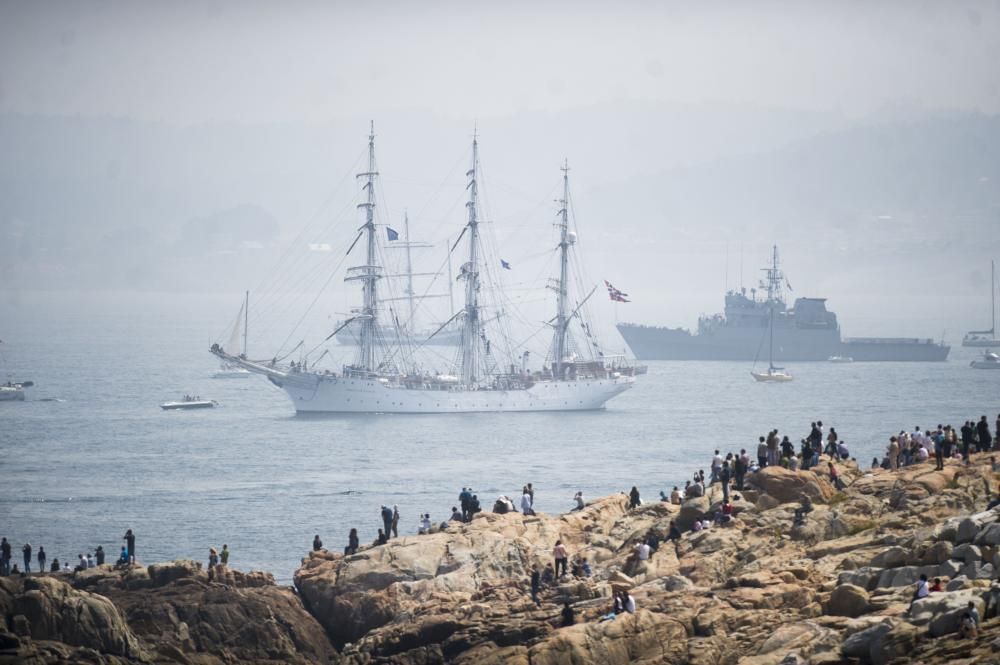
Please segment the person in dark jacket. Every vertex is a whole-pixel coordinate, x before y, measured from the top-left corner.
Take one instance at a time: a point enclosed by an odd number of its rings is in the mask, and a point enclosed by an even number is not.
[[[532,565],[530,580],[531,597],[538,607],[541,605],[538,594],[540,589],[540,574],[536,565]]]
[[[345,555],[351,555],[356,554],[359,546],[359,540],[356,528],[352,528],[349,533],[349,542],[345,549]]]
[[[391,532],[393,513],[392,509],[385,505],[381,505],[381,517],[383,521],[384,527],[383,531],[387,534]]]
[[[981,451],[989,450],[993,441],[987,420],[987,416],[983,415],[980,421],[977,425],[977,430],[979,445]]]
[[[100,544],[95,551],[95,556],[96,562],[98,566],[105,564],[105,552]]]
[[[562,619],[562,626],[566,627],[574,625],[575,621],[575,613],[567,600],[561,613]]]
[[[316,534],[313,541],[312,546],[313,551],[318,551],[322,550],[323,544],[318,534]]]
[[[30,574],[30,565],[32,557],[32,547],[30,543],[26,543],[22,549],[24,565],[24,574]]]
[[[729,486],[732,475],[729,460],[725,460],[719,474],[719,479],[722,487],[723,495],[723,503],[729,503]]]
[[[630,492],[629,508],[637,508],[641,503],[640,499],[640,495],[638,490],[636,486],[633,486]]]
[[[126,540],[127,545],[128,563],[137,563],[135,547],[135,537],[132,530],[128,529],[123,539]]]
[[[39,546],[37,555],[38,569],[40,573],[46,572],[46,554],[43,546]]]

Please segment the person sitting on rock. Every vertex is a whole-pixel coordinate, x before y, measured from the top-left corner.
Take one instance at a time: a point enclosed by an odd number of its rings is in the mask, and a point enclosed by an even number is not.
[[[388,541],[388,536],[384,532],[382,528],[378,529],[378,534],[373,544],[373,545],[378,546],[386,544]]]
[[[980,616],[975,604],[973,601],[969,601],[967,606],[968,608],[967,612],[974,621],[977,629],[979,627],[980,621]]]
[[[716,524],[723,525],[729,523],[733,517],[733,506],[729,501],[725,501],[722,505],[720,509],[716,514],[715,519]]]
[[[960,622],[958,632],[959,638],[971,638],[975,639],[977,636],[977,624],[969,612],[965,612]]]
[[[800,467],[800,462],[798,456],[793,456],[787,459],[787,463],[781,465],[787,467],[791,471],[798,471]]]
[[[636,613],[636,603],[634,597],[626,590],[621,591],[621,597],[622,607],[625,612],[632,614]]]
[[[497,498],[494,505],[493,512],[497,514],[506,514],[508,511],[507,505],[502,496]]]
[[[347,546],[345,546],[344,553],[346,555],[352,555],[356,554],[359,547],[359,540],[356,528],[352,528],[349,533],[349,542]]]
[[[846,487],[839,475],[835,466],[832,462],[828,462],[828,466],[830,477],[831,482],[838,491],[843,491]]]
[[[59,572],[61,568],[60,567],[60,563],[58,558],[54,558],[51,565],[50,570],[50,572]]]
[[[129,562],[129,556],[128,551],[126,546],[122,546],[119,560],[117,562],[118,565],[127,565]],[[82,555],[80,555],[80,556],[82,560]]]
[[[424,535],[429,534],[431,529],[431,522],[428,514],[421,515],[421,520],[418,527],[418,535]]]
[[[669,526],[668,540],[676,542],[680,540],[682,535],[680,530],[677,526],[674,520],[671,520]]]
[[[318,534],[316,534],[313,541],[312,546],[313,551],[317,552],[321,550],[323,546],[323,544]]]
[[[546,568],[542,571],[541,578],[541,586],[548,587],[553,585],[555,581],[556,577],[551,563],[546,564]]]
[[[929,596],[928,578],[926,574],[921,574],[917,583],[915,592],[911,601],[911,605],[918,600]]]
[[[577,491],[573,498],[575,503],[575,507],[571,510],[576,511],[583,510],[585,507],[585,503],[582,491]]]
[[[588,578],[592,576],[593,572],[591,566],[586,558],[582,558],[580,564],[581,570],[583,577]]]
[[[449,521],[454,521],[463,522],[464,518],[462,512],[457,509],[457,507],[453,507],[451,516]]]
[[[680,505],[682,502],[682,495],[678,487],[674,486],[670,496],[670,503],[674,505]]]
[[[574,559],[572,563],[570,568],[570,572],[571,576],[575,579],[579,579],[583,578],[582,565],[578,559]]]
[[[567,600],[561,613],[562,621],[562,626],[566,627],[574,625],[575,621],[575,613]]]
[[[692,531],[694,532],[698,532],[702,530],[703,529],[703,525],[701,520],[694,520],[694,522],[692,526]]]
[[[935,577],[932,584],[929,589],[929,592],[944,592],[942,587],[940,578]]]

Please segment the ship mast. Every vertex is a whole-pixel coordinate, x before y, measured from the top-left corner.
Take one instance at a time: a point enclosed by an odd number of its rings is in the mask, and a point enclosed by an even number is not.
[[[462,383],[468,386],[475,384],[478,364],[478,348],[480,333],[479,304],[478,305],[479,285],[478,251],[479,239],[477,208],[478,185],[477,181],[478,161],[478,142],[475,133],[473,137],[472,167],[466,174],[469,178],[469,199],[466,205],[468,212],[467,230],[469,234],[469,263],[462,268],[460,278],[465,278],[465,296],[464,319],[461,342],[461,361]]]
[[[996,330],[996,313],[995,300],[997,288],[996,289],[995,266],[995,260],[991,260],[991,332],[995,338]]]
[[[406,250],[407,295],[409,310],[408,329],[414,330],[414,322],[415,312],[413,282],[413,274],[411,256],[411,239],[409,234],[408,217],[408,213],[404,210],[404,229],[406,240],[405,250]]]
[[[249,291],[246,291],[244,309],[244,326],[243,341],[242,356],[245,360],[247,356],[247,347],[248,325]]]
[[[560,220],[558,224],[560,237],[559,247],[560,253],[560,274],[557,289],[557,311],[555,331],[553,346],[553,377],[558,380],[563,378],[564,370],[563,359],[566,353],[566,335],[568,323],[567,307],[568,235],[568,159],[562,168],[564,184],[563,191],[563,196],[560,202],[561,208],[559,212]]]
[[[367,192],[366,202],[358,204],[357,208],[365,210],[365,223],[360,230],[366,237],[367,252],[365,265],[349,268],[345,281],[363,281],[363,306],[358,318],[361,322],[358,367],[370,372],[376,369],[375,355],[377,323],[377,300],[376,285],[381,276],[380,268],[376,263],[376,238],[374,218],[375,202],[374,180],[378,174],[375,169],[374,128],[372,123],[369,138],[368,168],[366,172],[357,174],[356,178],[364,178],[366,181],[362,188]]]

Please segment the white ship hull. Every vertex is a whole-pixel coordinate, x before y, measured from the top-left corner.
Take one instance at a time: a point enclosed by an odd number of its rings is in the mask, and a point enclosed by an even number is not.
[[[0,386],[0,401],[25,401],[25,392],[21,387]]]
[[[269,378],[289,395],[297,413],[429,413],[514,412],[591,410],[603,408],[607,401],[633,386],[634,378],[626,376],[603,379],[585,379],[573,381],[542,381],[527,389],[515,390],[444,390],[416,389],[387,385],[376,380],[345,378],[306,374],[277,377],[272,374]]]

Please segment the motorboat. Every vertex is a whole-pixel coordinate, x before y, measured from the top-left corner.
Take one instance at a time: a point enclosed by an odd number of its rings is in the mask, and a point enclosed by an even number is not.
[[[854,361],[852,357],[848,356],[833,355],[828,358],[828,362],[835,363],[853,363]]]
[[[32,381],[16,382],[8,382],[0,386],[0,401],[25,401],[25,390],[34,385]]]
[[[975,360],[970,363],[970,367],[977,369],[1000,369],[1000,356],[996,353],[990,350],[984,352],[983,358],[979,360]]]
[[[213,408],[219,404],[213,400],[202,399],[200,396],[195,396],[185,395],[181,400],[175,401],[169,401],[160,405],[163,410],[182,410],[208,408]]]

